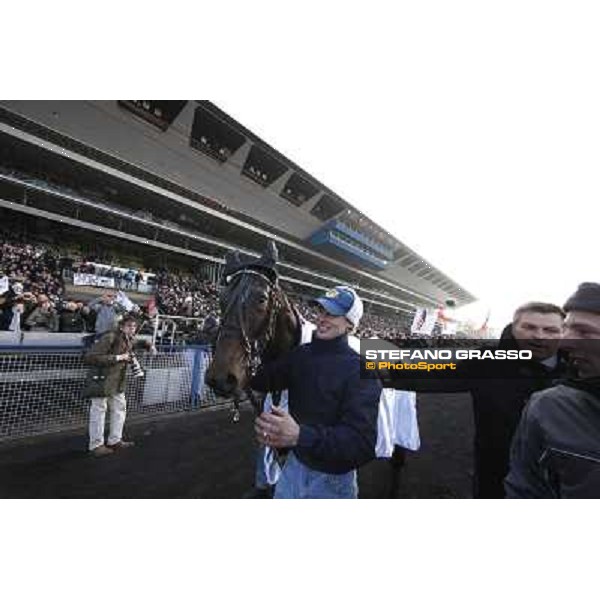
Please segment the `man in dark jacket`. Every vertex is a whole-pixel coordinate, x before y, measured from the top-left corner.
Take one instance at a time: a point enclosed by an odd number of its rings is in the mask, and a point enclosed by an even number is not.
[[[508,472],[511,442],[527,400],[533,392],[549,386],[566,372],[566,361],[564,355],[558,352],[558,346],[562,332],[564,313],[554,305],[542,303],[529,303],[516,311],[512,324],[506,327],[500,340],[499,349],[532,350],[533,360],[522,363],[509,361],[492,366],[500,373],[502,379],[472,380],[472,390],[475,431],[474,447],[475,467],[474,496],[480,498],[504,498],[503,480]],[[481,361],[472,362],[472,377],[477,375],[477,370],[481,368]]]
[[[563,329],[564,312],[559,307],[551,304],[532,302],[517,308],[512,321],[504,330],[497,348],[505,350],[531,350],[533,361],[496,361],[480,360],[466,361],[455,371],[441,371],[434,377],[412,379],[401,371],[391,371],[395,387],[422,392],[471,392],[473,401],[475,433],[474,440],[475,473],[473,490],[474,498],[504,498],[503,480],[508,472],[511,442],[525,404],[531,394],[553,384],[556,379],[564,374],[566,366],[563,358],[557,351]]]
[[[216,342],[217,337],[219,329],[219,319],[211,312],[203,321],[202,329],[200,339],[201,337],[201,343],[213,346]]]
[[[86,331],[85,322],[77,303],[71,300],[67,300],[64,304],[59,313],[58,320],[59,325],[58,330],[62,333],[82,333]]]
[[[2,307],[2,312],[0,316],[0,331],[11,331],[18,340],[19,344],[21,339],[23,326],[25,306],[22,297],[17,297],[9,302],[5,303]]]
[[[524,412],[512,446],[510,471],[505,482],[508,498],[600,498],[600,283],[583,283],[565,305],[567,316],[563,344],[577,372],[576,378],[565,380],[556,386],[533,395]]]
[[[126,400],[124,395],[126,380],[127,366],[133,359],[133,349],[137,323],[133,317],[127,316],[121,322],[118,331],[108,331],[98,338],[84,357],[84,363],[90,365],[82,397],[91,399],[89,422],[89,450],[96,457],[108,456],[117,450],[131,447],[135,443],[122,440],[122,435],[126,414]],[[104,440],[104,431],[107,406],[110,412],[110,430],[106,446]]]
[[[262,366],[252,381],[252,388],[263,392],[289,389],[289,414],[274,406],[271,413],[263,413],[256,421],[255,429],[259,442],[278,449],[291,448],[275,490],[275,498],[357,498],[356,469],[372,459],[377,438],[377,421],[381,384],[376,378],[360,378],[360,356],[348,346],[348,333],[356,327],[362,315],[362,302],[353,289],[340,286],[317,300],[321,308],[317,321],[317,328],[312,342],[297,347],[280,360]]]

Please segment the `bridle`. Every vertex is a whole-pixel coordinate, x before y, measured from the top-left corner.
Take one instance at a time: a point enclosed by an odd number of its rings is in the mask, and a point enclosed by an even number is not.
[[[235,282],[222,315],[221,324],[218,331],[216,341],[217,345],[225,333],[229,331],[241,336],[243,355],[242,360],[246,369],[248,383],[254,375],[261,361],[261,357],[269,346],[274,337],[277,315],[283,304],[277,279],[272,280],[260,271],[250,268],[243,268],[229,275],[226,281],[228,285]],[[267,283],[270,307],[266,325],[255,339],[251,340],[246,329],[244,318],[244,307],[248,299],[248,295],[251,289],[251,282],[253,277],[257,277]],[[248,385],[244,391],[247,397],[256,408],[253,395]],[[235,396],[234,400],[235,410],[239,418],[238,406],[241,398]],[[233,420],[237,420],[235,414]]]

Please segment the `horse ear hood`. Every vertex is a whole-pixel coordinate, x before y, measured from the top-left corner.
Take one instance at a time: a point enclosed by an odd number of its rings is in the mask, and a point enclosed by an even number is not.
[[[225,259],[225,263],[222,275],[225,279],[243,268],[253,268],[262,272],[269,277],[271,281],[276,282],[278,277],[277,269],[278,253],[277,247],[273,241],[269,241],[265,250],[260,258],[249,259],[248,257],[242,259],[238,251],[231,251],[226,254]]]
[[[225,256],[225,263],[223,272],[223,276],[227,276],[233,273],[239,269],[241,265],[241,260],[238,250],[234,251],[229,251]]]
[[[278,279],[278,274],[276,266],[279,258],[277,247],[273,241],[269,239],[265,251],[259,260],[254,266],[262,271],[274,282]]]
[[[225,257],[226,262],[226,266],[235,266],[239,265],[240,261],[240,257],[239,253],[236,249],[235,251],[228,251]]]
[[[271,240],[269,240],[264,254],[264,258],[274,266],[277,264],[279,258],[278,254],[278,250],[276,244]]]

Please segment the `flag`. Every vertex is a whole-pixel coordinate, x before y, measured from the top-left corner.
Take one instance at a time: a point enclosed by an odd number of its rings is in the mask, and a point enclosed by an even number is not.
[[[411,334],[431,335],[433,331],[437,318],[437,311],[424,308],[417,308],[411,328]]]
[[[487,329],[489,321],[491,311],[489,309],[488,312],[484,322],[482,325],[478,330],[479,333],[484,333]]]
[[[135,305],[134,304],[123,291],[119,291],[116,298],[116,302],[123,307],[125,311],[130,312],[134,309]]]
[[[417,308],[413,321],[411,328],[411,333],[418,332],[422,327],[426,319],[427,314],[427,310],[424,308]]]

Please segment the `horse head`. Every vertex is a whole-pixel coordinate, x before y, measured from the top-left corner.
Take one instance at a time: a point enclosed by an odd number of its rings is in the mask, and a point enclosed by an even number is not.
[[[206,375],[206,382],[217,394],[238,399],[248,392],[250,379],[258,363],[264,356],[275,357],[291,347],[295,333],[296,321],[293,311],[278,283],[276,265],[278,256],[276,246],[271,241],[260,259],[244,263],[237,253],[227,255],[224,272],[225,280],[220,296],[221,321],[213,356]]]

